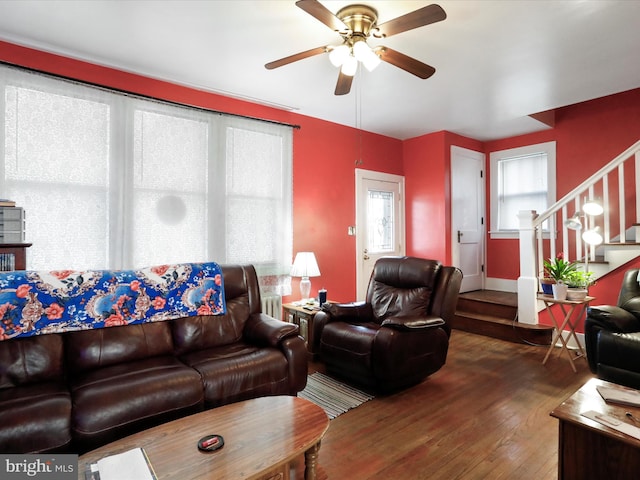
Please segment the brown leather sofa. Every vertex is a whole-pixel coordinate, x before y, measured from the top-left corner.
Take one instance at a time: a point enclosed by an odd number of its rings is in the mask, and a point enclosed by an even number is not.
[[[365,302],[346,304],[325,304],[322,311],[314,316],[314,337],[316,341],[311,350],[319,354],[329,373],[352,383],[377,390],[392,390],[406,387],[419,382],[442,367],[446,360],[451,329],[449,323],[455,311],[463,272],[454,267],[444,266],[438,261],[411,257],[383,257],[376,262],[369,283]]]
[[[585,343],[588,361],[591,371],[601,379],[635,388],[640,390],[640,285],[638,281],[638,276],[640,269],[632,269],[625,272],[618,298],[617,305],[601,305],[588,308],[585,324]]]
[[[0,341],[0,453],[71,452],[82,453],[137,431],[201,410],[256,397],[272,395],[295,395],[305,387],[307,376],[307,350],[296,325],[276,320],[262,313],[257,277],[253,266],[222,266],[227,312],[224,316],[195,316],[160,322],[38,336]]]

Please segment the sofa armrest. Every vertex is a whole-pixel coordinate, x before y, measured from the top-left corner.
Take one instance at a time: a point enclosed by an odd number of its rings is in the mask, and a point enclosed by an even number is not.
[[[299,328],[296,324],[281,321],[262,313],[251,314],[244,326],[243,336],[246,341],[252,344],[263,346],[278,347],[282,340],[285,338],[298,335]]]
[[[615,332],[633,332],[640,331],[640,321],[630,312],[617,306],[605,305],[588,307],[587,314],[587,318],[590,323],[597,324],[603,329],[609,330]]]
[[[381,325],[384,327],[388,327],[400,330],[414,330],[427,329],[437,327],[444,326],[445,322],[442,318],[434,316],[397,316],[393,317],[390,317],[384,320]]]
[[[329,318],[329,321],[343,321],[351,323],[362,323],[371,321],[373,317],[373,310],[371,304],[361,301],[363,302],[341,303],[326,303],[322,305],[322,311],[328,314]]]

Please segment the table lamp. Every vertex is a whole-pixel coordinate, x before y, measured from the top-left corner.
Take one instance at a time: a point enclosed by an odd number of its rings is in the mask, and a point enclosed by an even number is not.
[[[311,284],[309,277],[321,276],[315,256],[313,252],[297,252],[291,271],[291,276],[296,277],[301,277],[300,288],[301,298],[305,300],[310,298]]]

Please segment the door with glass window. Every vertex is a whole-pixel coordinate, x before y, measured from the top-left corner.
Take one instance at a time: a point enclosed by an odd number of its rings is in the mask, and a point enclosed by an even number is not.
[[[403,196],[404,188],[404,178],[400,176],[357,169],[356,174],[356,212],[357,222],[356,245],[357,297],[360,301],[365,299],[367,287],[373,267],[377,259],[384,256],[405,254],[405,243],[404,200]]]

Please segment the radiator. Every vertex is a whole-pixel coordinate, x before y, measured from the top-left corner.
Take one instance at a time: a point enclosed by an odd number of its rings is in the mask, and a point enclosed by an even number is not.
[[[262,312],[276,319],[281,320],[282,312],[282,299],[280,295],[270,294],[266,294],[261,296],[261,300]]]

